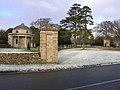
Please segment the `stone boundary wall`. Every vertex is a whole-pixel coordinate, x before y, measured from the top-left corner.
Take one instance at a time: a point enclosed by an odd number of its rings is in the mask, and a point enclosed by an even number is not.
[[[12,53],[7,52],[3,53],[0,53],[0,64],[40,64],[45,62],[39,58],[41,57],[39,55],[41,54],[37,53],[32,53],[26,52],[28,53],[16,53],[10,52]]]

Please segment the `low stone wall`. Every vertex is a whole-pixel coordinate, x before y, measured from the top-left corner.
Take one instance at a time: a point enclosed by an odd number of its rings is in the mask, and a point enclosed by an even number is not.
[[[7,53],[0,53],[0,64],[40,64],[45,62],[39,58],[41,57],[39,55],[41,54],[37,53],[9,53],[5,52]]]

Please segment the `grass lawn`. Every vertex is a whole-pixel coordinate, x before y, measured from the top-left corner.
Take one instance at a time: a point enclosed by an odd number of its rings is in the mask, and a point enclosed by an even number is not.
[[[39,49],[37,48],[31,48],[30,50],[26,49],[25,49],[22,51],[29,52],[39,52]]]
[[[116,51],[120,51],[120,48],[113,48],[109,47],[105,47],[101,49],[106,50]]]
[[[73,49],[68,49],[60,50],[58,53],[58,63],[60,64],[40,64],[18,65],[5,65],[1,64],[0,67],[0,71],[4,72],[5,71],[19,71],[23,72],[38,71],[50,70],[54,70],[69,69],[80,68],[95,66],[111,65],[114,64],[120,64],[120,53],[119,48],[116,48],[111,50],[111,48],[97,49],[99,48],[87,48],[84,50],[83,50],[80,48],[71,48]],[[110,50],[107,50],[108,49]]]
[[[0,48],[0,52],[2,53],[3,52],[39,52],[38,48],[31,48],[30,50],[24,49],[11,48]]]

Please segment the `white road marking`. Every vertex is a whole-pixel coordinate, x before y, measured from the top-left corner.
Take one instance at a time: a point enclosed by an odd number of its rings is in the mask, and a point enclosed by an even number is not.
[[[114,79],[116,80],[112,80],[103,82],[93,84],[82,86],[73,88],[65,89],[66,90],[73,90],[86,88],[96,86],[106,84],[116,82],[120,81],[120,79]]]

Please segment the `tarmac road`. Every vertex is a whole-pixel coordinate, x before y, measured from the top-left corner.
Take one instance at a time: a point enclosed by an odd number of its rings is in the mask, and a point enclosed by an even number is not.
[[[82,69],[67,70],[59,71],[55,71],[40,73],[42,72],[36,73],[25,73],[18,74],[12,73],[0,74],[0,90],[120,90],[120,65],[113,65],[109,66],[97,67]]]

